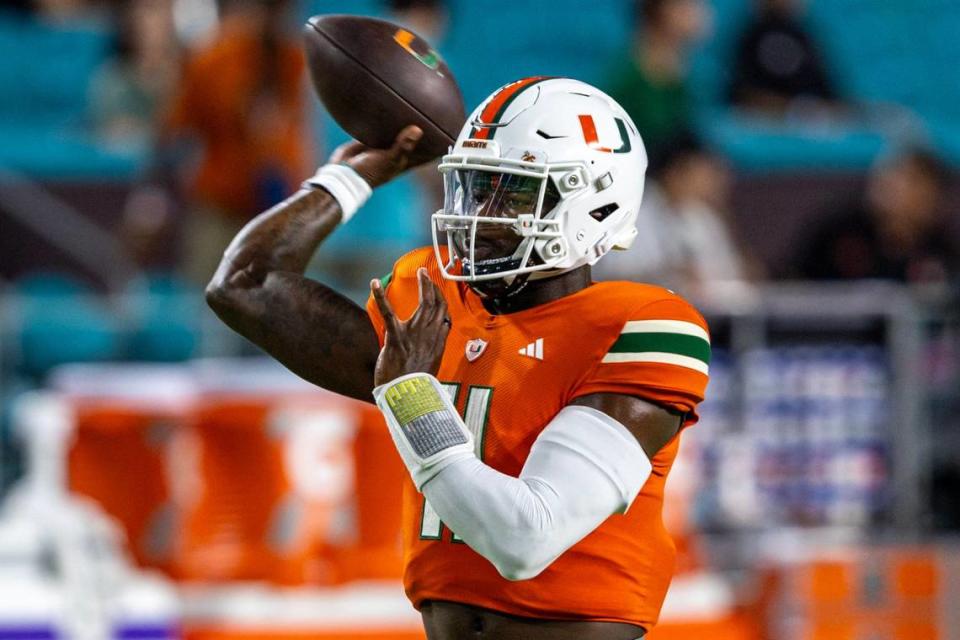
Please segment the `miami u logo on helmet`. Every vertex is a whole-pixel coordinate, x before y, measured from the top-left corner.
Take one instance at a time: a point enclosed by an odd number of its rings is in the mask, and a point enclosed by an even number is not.
[[[621,146],[615,149],[605,147],[600,145],[594,121],[592,115],[580,115],[578,116],[585,142],[591,148],[598,151],[609,153],[626,153],[630,152],[632,148],[626,126],[625,122],[619,118],[614,118],[618,128],[621,140]]]

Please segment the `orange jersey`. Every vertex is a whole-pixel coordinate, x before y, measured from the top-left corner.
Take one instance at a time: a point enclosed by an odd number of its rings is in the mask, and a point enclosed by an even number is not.
[[[489,466],[508,475],[518,476],[537,436],[562,408],[579,396],[603,392],[637,396],[685,414],[684,427],[696,422],[695,406],[702,400],[706,386],[709,340],[704,320],[687,302],[663,288],[627,282],[598,282],[578,292],[532,308],[505,315],[490,315],[466,284],[443,279],[431,247],[410,252],[396,263],[385,292],[399,319],[409,318],[418,305],[417,269],[424,266],[445,297],[452,323],[437,378],[444,384],[476,440],[478,456]],[[431,599],[464,603],[515,615],[546,619],[574,619],[625,622],[649,628],[655,624],[674,569],[674,546],[662,523],[663,486],[678,449],[677,435],[654,457],[652,474],[627,512],[613,515],[533,579],[510,582],[499,575],[491,563],[463,543],[442,522],[408,477],[405,481],[403,515],[406,591],[415,607]],[[382,343],[384,332],[382,319],[372,298],[366,307]]]

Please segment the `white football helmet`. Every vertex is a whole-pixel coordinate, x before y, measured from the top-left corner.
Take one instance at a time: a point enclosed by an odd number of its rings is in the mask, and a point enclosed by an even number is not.
[[[443,157],[438,169],[444,175],[445,207],[433,215],[433,241],[438,260],[445,278],[472,282],[497,279],[520,281],[552,276],[588,264],[593,264],[612,249],[628,249],[637,234],[635,223],[643,192],[647,158],[641,137],[629,116],[612,98],[586,83],[566,78],[532,77],[512,82],[494,92],[472,113],[448,155]],[[514,238],[505,252],[492,253],[481,238],[478,251],[478,228]],[[450,260],[443,261],[440,250],[440,235],[445,231]]]

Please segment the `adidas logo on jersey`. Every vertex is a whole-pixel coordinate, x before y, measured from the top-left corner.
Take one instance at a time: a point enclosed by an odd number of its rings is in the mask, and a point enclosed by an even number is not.
[[[539,360],[543,360],[543,338],[539,338],[525,346],[518,351],[519,354]]]

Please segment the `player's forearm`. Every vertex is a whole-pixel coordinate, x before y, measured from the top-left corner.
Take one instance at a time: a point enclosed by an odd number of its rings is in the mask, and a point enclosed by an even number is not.
[[[217,272],[206,291],[207,302],[224,323],[263,349],[303,378],[324,388],[352,397],[368,400],[373,380],[373,368],[379,348],[377,337],[366,314],[360,307],[328,287],[304,276],[303,272],[317,247],[339,223],[341,213],[337,201],[324,190],[300,192],[254,219],[241,231],[228,248]]]
[[[302,274],[320,243],[334,230],[341,220],[341,210],[339,204],[327,191],[320,189],[303,189],[255,218],[243,228],[227,248],[220,265],[211,283],[211,287],[229,285],[238,279],[252,281],[245,284],[262,283],[268,273],[277,271],[298,273]]]
[[[472,548],[490,561],[501,575],[510,580],[523,580],[535,577],[568,549],[595,529],[612,514],[630,504],[649,473],[649,464],[640,448],[623,426],[600,414],[587,409],[569,407],[559,414],[537,439],[518,478],[511,477],[493,469],[474,457],[465,457],[446,466],[422,487],[423,494],[442,520]]]
[[[415,127],[406,127],[390,149],[370,149],[355,141],[340,147],[299,192],[251,221],[231,243],[205,293],[209,305],[227,325],[251,340],[301,376],[318,385],[349,396],[368,400],[373,384],[374,368],[381,345],[365,310],[328,287],[302,275],[316,249],[335,228],[355,214],[371,194],[371,189],[392,179],[407,167],[407,159],[423,132]]]
[[[206,288],[206,298],[209,305],[226,324],[265,349],[264,340],[290,306],[304,303],[305,292],[300,292],[294,281],[301,277],[316,248],[335,228],[341,216],[338,202],[326,190],[299,190],[288,199],[259,215],[245,226],[229,245],[213,278]],[[270,274],[286,274],[284,279],[270,278]],[[290,305],[279,304],[277,299],[290,299]]]
[[[585,526],[574,527],[558,526],[552,512],[556,496],[554,488],[536,481],[508,476],[493,469],[474,457],[459,460],[449,465],[423,487],[424,496],[445,524],[475,551],[490,561],[501,575],[510,580],[524,580],[537,576],[562,553],[598,525],[609,512],[587,520]],[[616,494],[611,487],[608,492]]]

